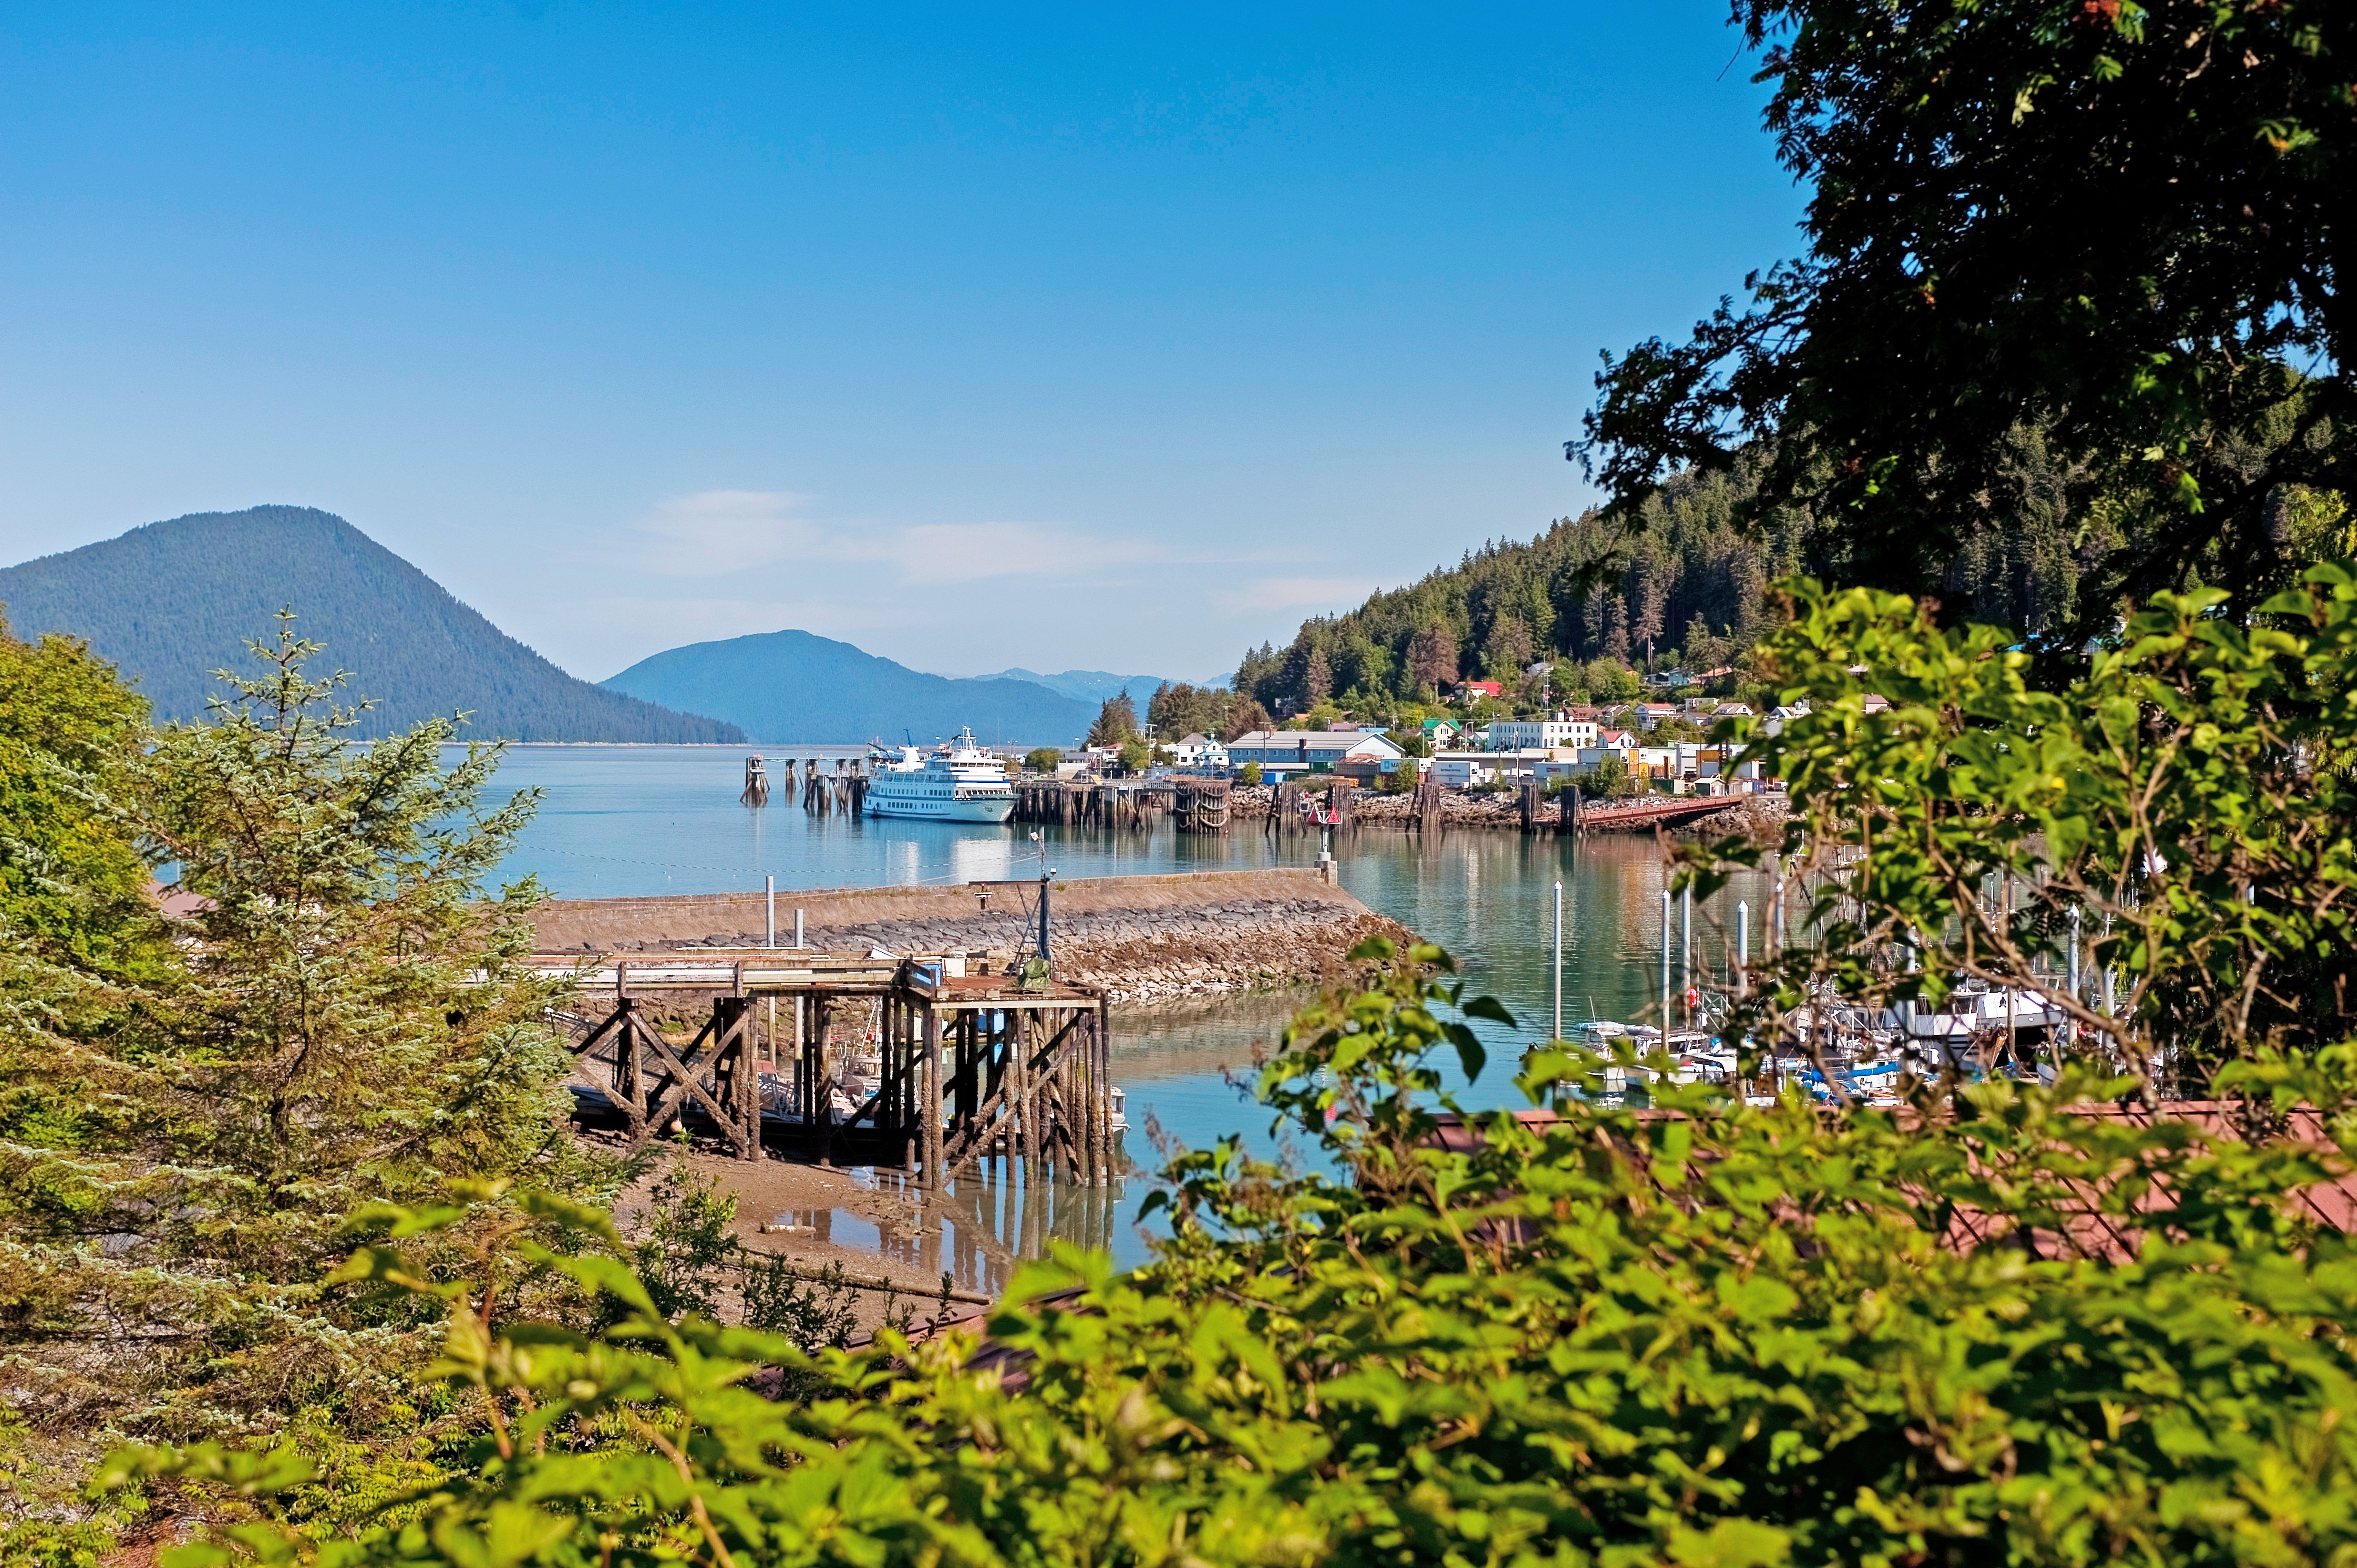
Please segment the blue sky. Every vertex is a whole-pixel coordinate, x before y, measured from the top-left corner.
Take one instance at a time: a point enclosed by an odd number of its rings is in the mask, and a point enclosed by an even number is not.
[[[1776,167],[1721,0],[1523,8],[650,6],[535,4],[0,7],[0,560],[24,560],[179,513],[282,500],[337,510],[566,668],[595,680],[675,643],[797,626],[942,672],[1091,667],[1199,676],[1232,667],[1237,651],[1502,535],[1530,535],[1588,499],[1560,447],[1589,398],[1598,349],[1682,330],[1750,269],[1792,251],[1802,195]]]

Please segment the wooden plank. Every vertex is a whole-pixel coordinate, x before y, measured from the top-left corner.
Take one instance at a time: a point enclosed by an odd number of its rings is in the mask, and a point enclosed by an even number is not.
[[[650,1116],[650,1126],[660,1128],[683,1108],[686,1095],[692,1095],[722,1127],[734,1129],[733,1118],[714,1098],[697,1074],[689,1069],[661,1036],[640,1025],[649,1043],[676,1077],[676,1080],[662,1092]],[[698,1041],[705,1036],[700,1032]]]
[[[602,1022],[577,1046],[571,1047],[572,1052],[576,1058],[585,1057],[603,1041],[608,1032],[615,1028],[623,1015],[622,1010],[619,1008]]]

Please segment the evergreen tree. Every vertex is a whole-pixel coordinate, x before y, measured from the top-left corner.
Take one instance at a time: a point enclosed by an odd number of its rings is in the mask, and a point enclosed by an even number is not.
[[[1313,645],[1307,650],[1301,688],[1304,703],[1313,706],[1329,700],[1333,694],[1333,682],[1330,665],[1322,648]]]
[[[1529,628],[1518,616],[1509,614],[1501,617],[1493,622],[1484,644],[1485,671],[1491,679],[1513,682],[1533,660],[1533,641]]]
[[[1138,734],[1137,719],[1134,703],[1125,690],[1105,700],[1086,737],[1088,746],[1117,746]]]
[[[1457,642],[1453,630],[1445,623],[1437,620],[1414,636],[1407,648],[1405,664],[1411,681],[1418,690],[1440,687],[1458,680]]]
[[[206,722],[162,730],[144,758],[81,774],[91,822],[109,824],[116,844],[83,863],[51,862],[64,898],[104,909],[120,903],[124,843],[143,841],[194,906],[144,968],[89,959],[10,924],[0,974],[5,1159],[0,1159],[0,1295],[21,1352],[1,1363],[8,1403],[31,1422],[18,1479],[37,1491],[70,1477],[68,1460],[125,1431],[164,1439],[280,1431],[299,1409],[323,1412],[348,1438],[401,1433],[413,1328],[366,1302],[320,1288],[352,1215],[372,1201],[426,1201],[451,1177],[500,1178],[530,1170],[560,1186],[583,1174],[564,1131],[565,1056],[541,1021],[554,990],[518,970],[538,888],[527,881],[484,903],[483,884],[533,810],[530,793],[481,808],[498,754],[480,746],[445,769],[446,720],[369,744],[351,742],[359,714],[303,669],[316,649],[284,628]],[[131,708],[47,649],[35,656],[75,674],[62,714],[105,750]],[[25,661],[20,649],[0,650],[0,667]]]

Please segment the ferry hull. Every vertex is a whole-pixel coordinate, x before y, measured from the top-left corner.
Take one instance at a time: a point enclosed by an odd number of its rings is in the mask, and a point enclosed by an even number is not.
[[[867,797],[868,815],[873,818],[895,818],[969,823],[1003,824],[1012,816],[1016,803],[1015,799],[930,799],[922,796],[896,800],[871,788]]]
[[[869,817],[997,825],[1008,821],[1017,801],[997,760],[976,746],[970,730],[963,731],[953,743],[926,759],[913,743],[899,749],[900,761],[880,767],[865,793]]]

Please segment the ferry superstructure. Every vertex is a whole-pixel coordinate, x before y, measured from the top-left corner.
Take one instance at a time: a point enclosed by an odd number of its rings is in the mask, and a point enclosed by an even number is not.
[[[979,747],[968,728],[947,746],[929,756],[914,746],[897,748],[898,760],[879,763],[866,792],[868,815],[998,825],[1009,820],[1017,800],[998,759]]]

